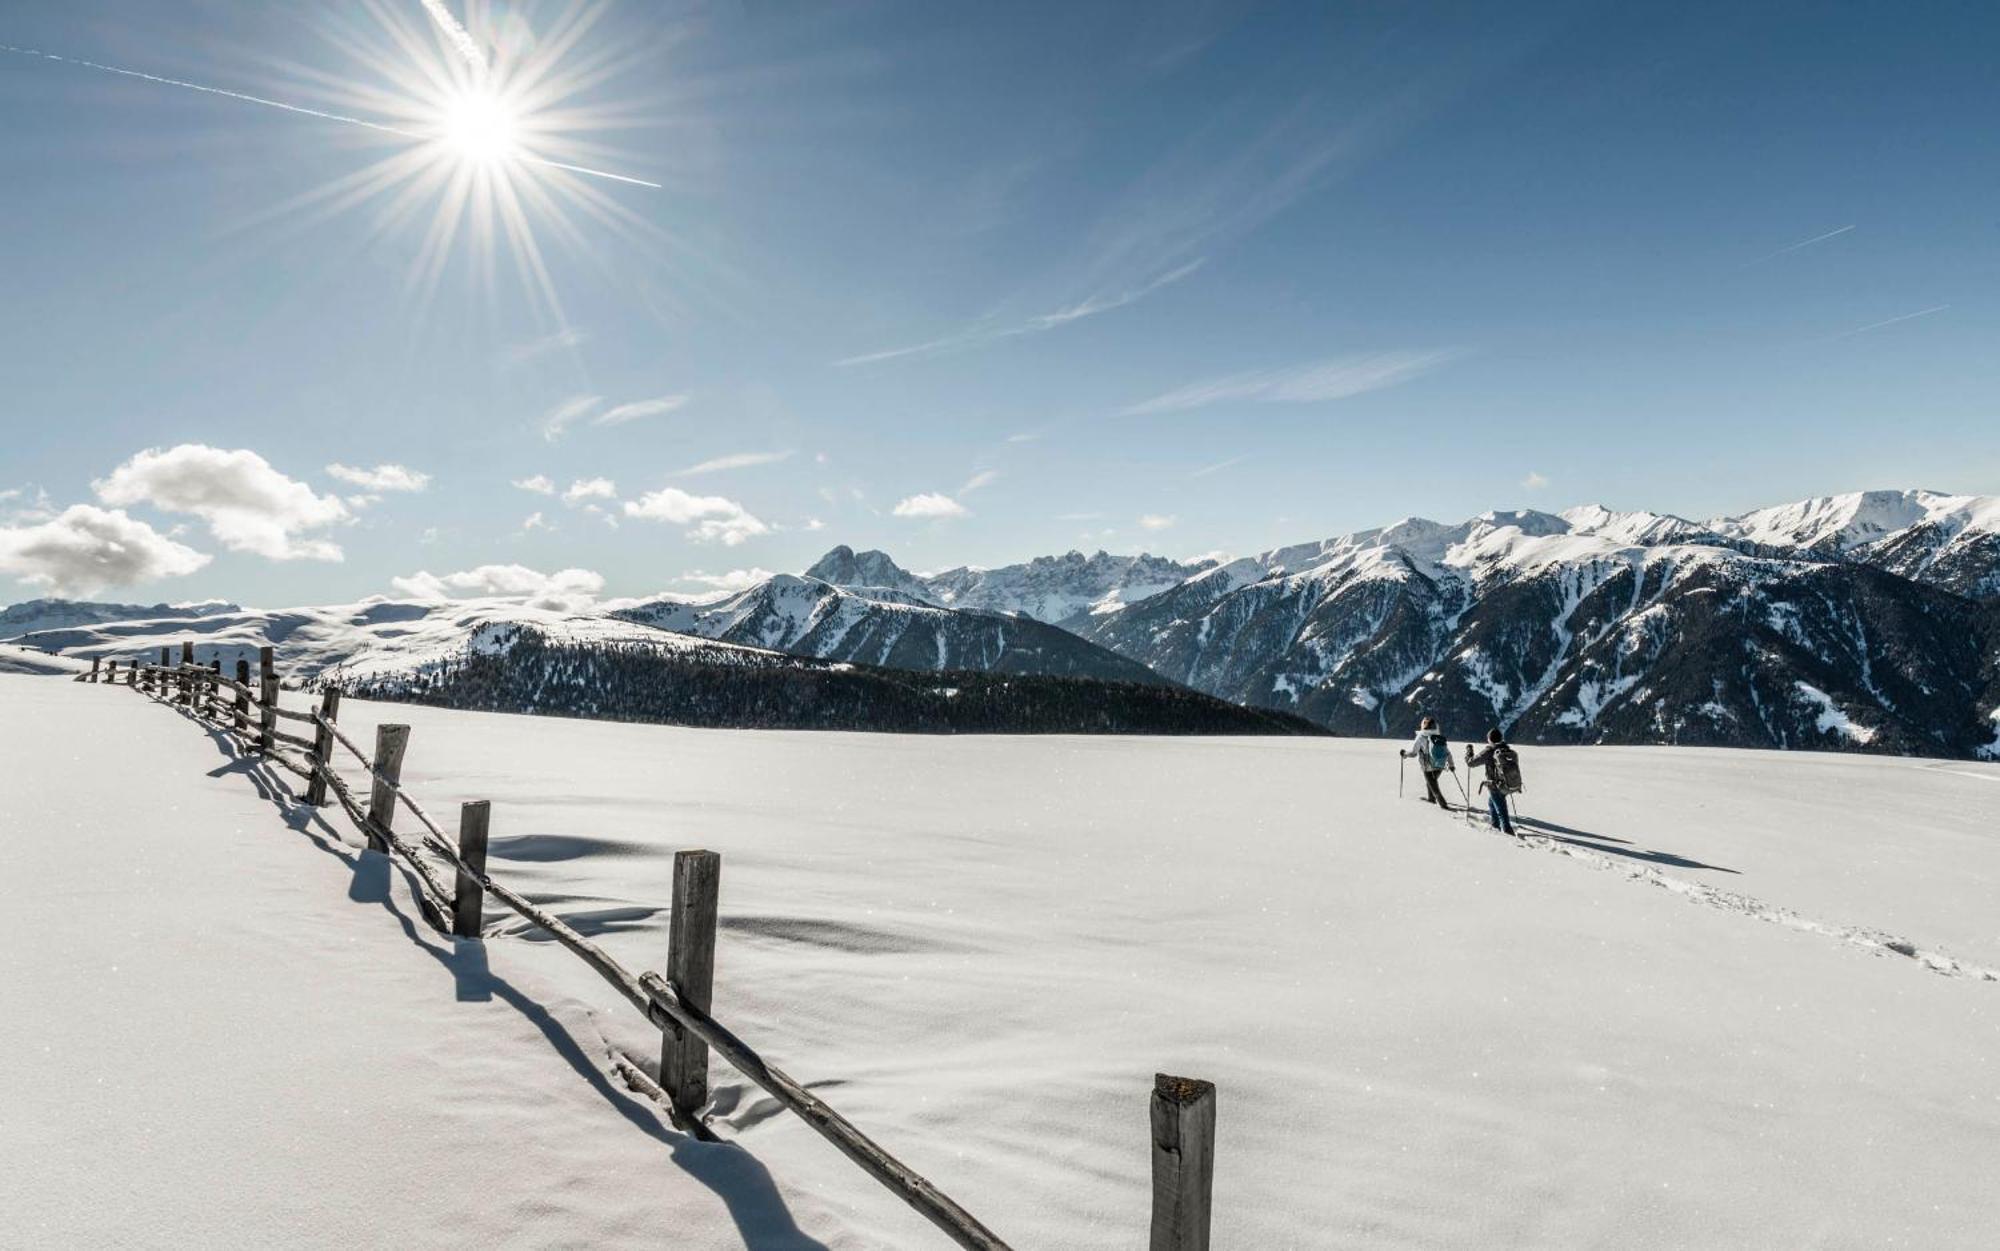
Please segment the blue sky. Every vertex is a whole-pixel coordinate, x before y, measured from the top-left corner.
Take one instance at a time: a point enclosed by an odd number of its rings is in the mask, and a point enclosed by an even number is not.
[[[1994,340],[2000,84],[1989,70],[2000,13],[1984,5],[694,4],[609,4],[552,65],[568,96],[530,116],[523,150],[660,185],[551,173],[503,155],[499,176],[547,194],[569,228],[529,211],[547,277],[525,280],[509,254],[457,241],[422,281],[437,196],[418,184],[331,209],[313,197],[389,158],[442,177],[471,156],[405,136],[20,53],[0,53],[0,413],[0,567],[60,589],[129,598],[337,601],[493,564],[594,571],[612,594],[701,587],[690,576],[801,568],[834,542],[885,548],[914,568],[1003,563],[1063,549],[1245,552],[1421,515],[1454,520],[1489,508],[1603,503],[1705,516],[1808,495],[1889,485],[2000,493]],[[419,0],[340,6],[219,0],[14,0],[0,17],[0,42],[376,122],[459,53]],[[560,38],[558,7],[445,3],[495,64]],[[400,124],[430,135],[422,106]],[[39,593],[7,580],[0,601]]]

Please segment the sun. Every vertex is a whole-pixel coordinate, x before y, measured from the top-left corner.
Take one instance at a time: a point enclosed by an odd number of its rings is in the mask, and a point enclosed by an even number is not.
[[[438,131],[440,140],[452,157],[469,164],[487,166],[504,163],[522,153],[523,116],[518,107],[498,92],[481,84],[457,89],[444,100]]]

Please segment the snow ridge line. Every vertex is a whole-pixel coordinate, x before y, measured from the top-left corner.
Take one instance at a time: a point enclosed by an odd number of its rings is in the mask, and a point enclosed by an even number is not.
[[[1940,975],[1986,982],[2000,982],[2000,970],[1972,964],[1881,930],[1823,922],[1754,898],[1670,875],[1650,866],[1623,862],[1611,856],[1540,835],[1524,834],[1520,843],[1581,861],[1597,869],[1617,872],[1631,880],[1646,882],[1699,904],[1768,922],[1798,931],[1827,937],[1880,954],[1905,957]]]

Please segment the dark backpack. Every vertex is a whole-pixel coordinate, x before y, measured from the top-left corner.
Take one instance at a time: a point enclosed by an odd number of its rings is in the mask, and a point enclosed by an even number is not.
[[[1493,772],[1498,790],[1504,794],[1515,794],[1524,790],[1518,755],[1510,745],[1502,743],[1492,747]]]

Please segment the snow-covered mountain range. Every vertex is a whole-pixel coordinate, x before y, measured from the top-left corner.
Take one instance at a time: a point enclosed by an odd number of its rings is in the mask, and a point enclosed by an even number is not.
[[[1149,684],[1162,682],[1148,667],[1033,617],[934,605],[895,584],[909,578],[884,557],[887,569],[855,566],[859,576],[886,576],[892,582],[860,586],[838,586],[817,577],[780,574],[720,600],[667,598],[616,610],[617,617],[662,630],[816,658],[911,670],[960,670],[1085,677]]]
[[[1525,741],[1692,743],[2000,756],[2000,499],[1903,490],[1825,497],[1705,521],[1591,505],[1561,512],[1492,512],[1454,525],[1419,519],[1220,562],[1073,552],[998,568],[913,574],[882,552],[835,547],[802,575],[780,574],[729,595],[665,597],[565,615],[508,601],[385,601],[268,613],[225,605],[147,608],[38,601],[0,612],[0,636],[72,655],[119,655],[193,636],[227,665],[268,641],[289,673],[367,679],[434,672],[472,654],[508,647],[526,631],[557,644],[619,643],[778,655],[924,671],[973,670],[1179,684],[1238,703],[1295,712],[1342,732],[1403,734],[1427,711],[1463,740],[1497,723]]]

